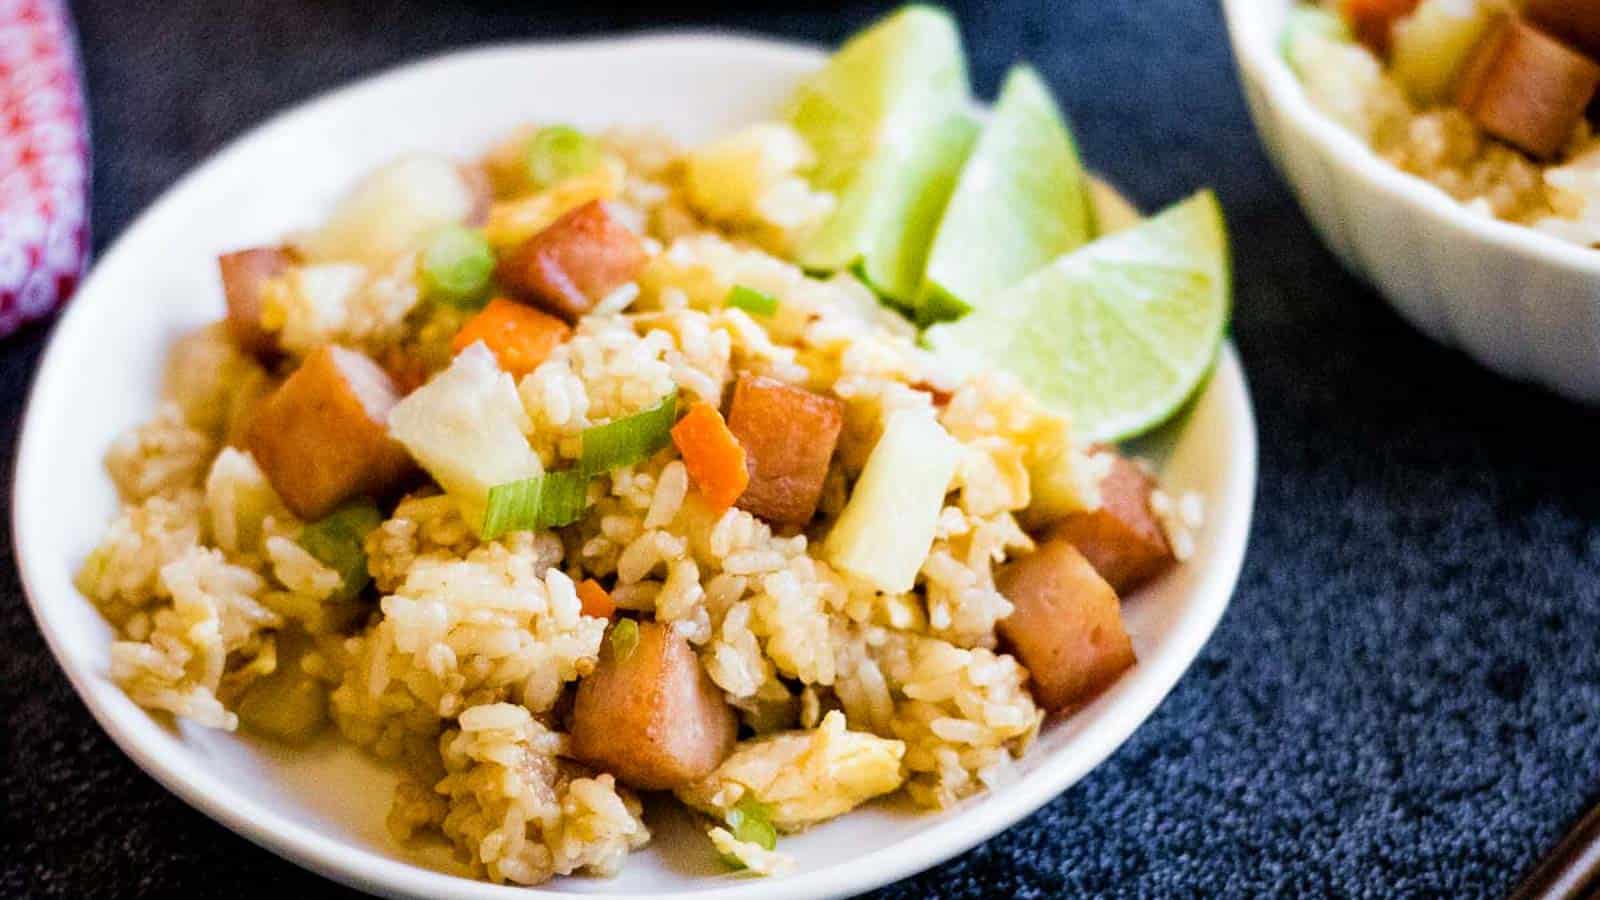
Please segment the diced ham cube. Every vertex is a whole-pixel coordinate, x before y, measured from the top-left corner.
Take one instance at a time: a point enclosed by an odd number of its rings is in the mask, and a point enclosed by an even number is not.
[[[410,456],[387,433],[387,416],[400,397],[389,375],[366,355],[328,344],[315,351],[257,410],[247,432],[246,445],[288,508],[307,521],[321,518],[345,501],[360,496],[379,496],[391,490],[413,470]]]
[[[639,237],[612,217],[600,201],[592,201],[570,211],[505,256],[497,269],[503,286],[568,321],[575,321],[611,292],[635,278],[647,259]]]
[[[1040,544],[1035,552],[1002,568],[997,574],[997,586],[1016,609],[996,626],[1004,644],[1030,672],[1034,699],[1050,713],[1073,707],[1100,692],[1136,661],[1132,644],[1123,625],[1117,594],[1073,546],[1059,537]]]
[[[1457,104],[1488,133],[1542,159],[1552,159],[1566,146],[1600,83],[1600,64],[1520,19],[1507,16],[1494,26],[1474,51],[1463,69],[1457,85]]]
[[[668,790],[710,775],[733,749],[737,735],[737,720],[685,638],[668,623],[637,622],[638,640],[620,659],[613,626],[603,643],[597,668],[580,682],[574,703],[570,733],[573,756],[615,776],[626,785],[643,790]]]
[[[1524,13],[1529,21],[1579,48],[1592,57],[1600,57],[1600,4],[1592,0],[1528,0]]]
[[[262,326],[263,290],[267,282],[284,274],[294,261],[283,248],[266,247],[242,250],[221,255],[218,261],[228,312],[226,322],[231,335],[240,348],[269,362],[282,354],[276,335]]]
[[[805,525],[814,515],[843,422],[843,407],[839,401],[765,376],[744,374],[736,384],[726,424],[746,450],[750,479],[736,505],[776,525]]]
[[[1110,470],[1100,483],[1101,506],[1092,511],[1069,514],[1057,524],[1051,534],[1072,543],[1089,561],[1097,572],[1121,595],[1133,590],[1170,567],[1175,560],[1164,531],[1150,508],[1150,497],[1155,485],[1153,479],[1135,464],[1119,455],[1115,455]]]

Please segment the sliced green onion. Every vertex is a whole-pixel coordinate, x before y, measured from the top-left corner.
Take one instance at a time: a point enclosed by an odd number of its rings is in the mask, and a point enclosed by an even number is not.
[[[777,832],[771,821],[771,807],[755,799],[753,795],[747,793],[736,805],[727,811],[725,818],[730,833],[739,841],[756,844],[769,851],[774,850],[777,842]],[[725,854],[721,857],[725,863],[734,868],[743,868],[744,864],[735,857]]]
[[[618,662],[623,662],[630,658],[636,649],[640,639],[638,624],[633,619],[621,618],[613,625],[609,636],[614,660]]]
[[[538,518],[543,480],[543,475],[493,486],[490,490],[487,501],[482,535],[485,540],[492,540],[509,531],[533,529]]]
[[[542,128],[531,141],[527,156],[528,174],[535,186],[542,189],[574,176],[586,173],[596,167],[601,162],[601,153],[595,142],[578,130],[569,126],[559,125]]]
[[[492,249],[480,231],[459,226],[450,226],[440,230],[432,236],[420,257],[419,268],[423,289],[428,298],[454,306],[477,306],[486,298],[496,262]]]
[[[727,306],[737,307],[755,315],[768,316],[775,314],[778,308],[778,300],[769,294],[741,285],[735,285],[731,290],[725,302]]]
[[[678,393],[675,387],[654,407],[609,423],[585,429],[582,433],[582,446],[579,468],[587,478],[647,460],[670,442],[670,432],[676,422]]]
[[[546,529],[570,524],[581,517],[587,505],[587,479],[578,470],[569,469],[549,472],[526,479],[494,486],[489,491],[482,538],[490,541],[510,531]]]
[[[299,544],[319,561],[340,574],[342,582],[330,600],[348,600],[359,594],[370,582],[364,543],[367,535],[381,524],[383,516],[372,502],[363,500],[348,504],[325,517],[304,527],[299,536]]]
[[[587,506],[587,493],[588,479],[574,468],[546,473],[543,477],[540,517],[544,524],[540,527],[558,527],[570,524],[581,518]]]

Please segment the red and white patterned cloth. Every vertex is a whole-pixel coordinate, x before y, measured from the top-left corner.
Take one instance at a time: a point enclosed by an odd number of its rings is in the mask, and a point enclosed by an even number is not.
[[[53,314],[68,297],[82,274],[88,251],[87,192],[89,173],[87,124],[72,27],[62,0],[0,0],[0,338],[27,323]]]

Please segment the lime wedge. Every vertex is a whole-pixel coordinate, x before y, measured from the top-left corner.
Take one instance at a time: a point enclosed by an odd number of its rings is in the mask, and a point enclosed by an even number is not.
[[[1140,211],[1114,187],[1100,178],[1090,175],[1088,179],[1088,189],[1094,216],[1097,236],[1103,237],[1138,225],[1144,218]]]
[[[1086,181],[1073,139],[1046,85],[1029,66],[1017,66],[1009,73],[992,115],[961,174],[934,238],[917,304],[918,318],[925,323],[956,319],[998,292],[1015,284],[1058,257],[1081,246],[1093,237],[1094,222]]]
[[[1048,406],[1071,416],[1079,439],[1090,442],[1122,441],[1156,427],[1178,410],[1207,376],[1222,339],[1231,293],[1226,231],[1221,209],[1212,192],[1204,191],[1142,223],[1100,239],[1055,261],[1019,284],[987,300],[963,320],[930,328],[925,337],[931,346],[961,365],[995,365],[1016,375]]]
[[[967,110],[969,99],[965,65],[957,28],[946,13],[929,7],[907,6],[850,39],[820,71],[800,85],[789,109],[789,119],[814,150],[818,161],[810,176],[817,187],[834,192],[840,200],[835,214],[800,249],[797,260],[808,269],[827,271],[854,268],[879,292],[906,305],[914,300],[934,230],[978,129]]]

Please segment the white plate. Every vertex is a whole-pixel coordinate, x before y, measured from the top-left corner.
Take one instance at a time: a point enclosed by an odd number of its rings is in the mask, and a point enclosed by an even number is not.
[[[831,896],[867,890],[936,864],[982,841],[1044,804],[1103,760],[1151,713],[1197,654],[1228,602],[1242,562],[1254,492],[1256,435],[1243,378],[1231,347],[1193,412],[1167,434],[1166,475],[1173,488],[1204,493],[1209,515],[1194,561],[1132,600],[1125,610],[1141,662],[1105,694],[1070,720],[1052,723],[997,789],[938,815],[921,815],[883,805],[859,811],[782,843],[800,863],[794,876],[766,881],[723,873],[703,836],[663,804],[652,809],[656,843],[632,857],[618,879],[561,879],[535,891],[476,882],[431,870],[386,840],[383,823],[391,777],[332,738],[298,755],[233,735],[159,722],[132,704],[107,678],[110,630],[70,581],[117,507],[100,459],[115,435],[153,413],[163,357],[172,340],[224,311],[213,259],[220,251],[261,243],[318,220],[337,193],[363,172],[403,151],[422,149],[468,155],[522,120],[565,120],[584,126],[650,122],[690,142],[772,114],[793,83],[822,59],[815,49],[725,36],[678,35],[628,40],[498,47],[457,54],[398,69],[291,110],[242,138],[181,181],[137,221],[101,260],[60,323],[33,390],[16,469],[13,528],[18,560],[37,620],[58,660],[97,719],[130,757],[179,796],[242,835],[296,862],[356,887],[396,897],[511,898],[568,891],[651,897],[694,891],[701,896],[779,898]]]

